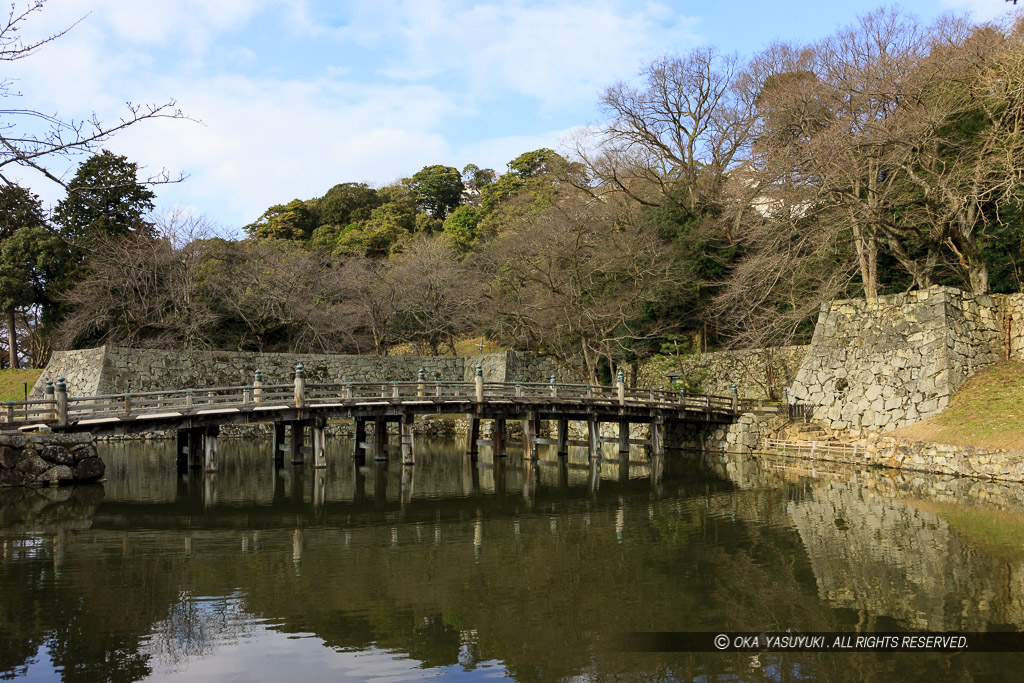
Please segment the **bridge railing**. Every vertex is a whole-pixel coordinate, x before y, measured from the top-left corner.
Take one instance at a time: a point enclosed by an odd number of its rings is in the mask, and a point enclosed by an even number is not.
[[[306,384],[302,364],[296,367],[294,383],[263,384],[258,370],[252,385],[154,391],[86,396],[69,396],[62,377],[55,384],[47,382],[44,398],[6,403],[0,419],[8,425],[37,422],[51,422],[63,425],[76,421],[155,417],[196,414],[233,410],[258,410],[262,407],[296,407],[373,402],[450,401],[534,401],[613,405],[710,411],[737,410],[736,393],[729,397],[690,394],[659,389],[626,388],[620,373],[614,386],[571,383],[557,383],[554,375],[549,382],[483,382],[480,365],[473,381],[427,381],[421,369],[418,380],[407,382],[327,382]]]
[[[25,401],[9,401],[4,403],[2,414],[5,422],[12,423],[21,421],[32,422],[50,421],[56,418],[58,408],[56,399],[37,399]]]

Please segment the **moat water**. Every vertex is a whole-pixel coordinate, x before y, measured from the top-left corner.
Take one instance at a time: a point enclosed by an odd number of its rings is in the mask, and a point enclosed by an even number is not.
[[[418,442],[416,467],[353,464],[346,439],[329,440],[326,472],[294,465],[275,471],[265,441],[222,441],[219,473],[178,473],[172,446],[163,442],[102,445],[108,476],[102,484],[61,489],[0,491],[0,677],[34,680],[394,681],[509,678],[520,681],[690,680],[711,681],[1020,680],[1023,653],[804,653],[624,652],[617,644],[626,632],[967,632],[1024,630],[1024,487],[874,470],[859,471],[776,457],[743,458],[671,452],[654,464],[639,447],[624,463],[610,450],[598,467],[588,466],[584,450],[573,450],[564,467],[545,446],[540,463],[523,462],[516,452],[495,464],[485,449],[475,465],[452,442]]]

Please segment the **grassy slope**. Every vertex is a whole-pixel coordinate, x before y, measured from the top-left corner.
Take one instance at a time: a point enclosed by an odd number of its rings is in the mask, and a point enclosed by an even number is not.
[[[1001,448],[1024,448],[1024,362],[1003,362],[987,368],[974,375],[953,399],[943,412],[928,419],[892,432],[886,435],[913,440]]]
[[[0,371],[0,401],[19,401],[24,399],[24,387],[23,382],[28,382],[28,389],[30,392],[34,384],[42,372],[42,369],[18,369],[16,370],[4,369]]]

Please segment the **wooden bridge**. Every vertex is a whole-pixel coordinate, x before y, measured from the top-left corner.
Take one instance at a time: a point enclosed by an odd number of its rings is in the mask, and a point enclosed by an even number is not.
[[[42,399],[7,402],[0,428],[13,429],[49,428],[55,431],[87,431],[100,435],[176,430],[179,460],[210,471],[217,471],[217,438],[221,425],[273,423],[273,456],[279,463],[288,451],[294,463],[303,462],[304,452],[311,450],[315,467],[326,467],[325,428],[328,420],[352,420],[355,426],[353,455],[361,461],[369,451],[378,460],[387,460],[389,450],[400,450],[403,465],[415,463],[412,425],[419,415],[464,414],[469,423],[465,450],[474,457],[482,443],[490,446],[497,457],[504,456],[511,443],[506,437],[507,420],[522,420],[524,456],[536,460],[538,444],[556,444],[559,455],[567,455],[569,445],[588,446],[591,458],[599,457],[601,441],[618,441],[620,452],[628,452],[630,444],[647,444],[659,456],[664,450],[664,428],[667,423],[731,423],[740,412],[737,396],[726,397],[625,387],[621,372],[614,386],[556,383],[504,383],[484,382],[480,364],[473,382],[426,382],[422,368],[415,382],[348,382],[306,383],[303,365],[297,364],[293,383],[265,385],[258,369],[252,385],[69,397],[63,377],[47,383]],[[569,421],[587,422],[589,438],[583,442],[568,439]],[[637,440],[628,438],[633,423],[650,424],[650,439]],[[601,438],[600,425],[606,422],[618,423],[620,433],[616,439]],[[543,419],[556,422],[556,439],[538,438]],[[400,442],[396,448],[388,444],[387,423],[398,422]],[[480,440],[481,420],[492,420],[491,440]],[[367,443],[367,423],[373,423],[373,440]],[[312,449],[304,448],[307,428],[311,434]]]

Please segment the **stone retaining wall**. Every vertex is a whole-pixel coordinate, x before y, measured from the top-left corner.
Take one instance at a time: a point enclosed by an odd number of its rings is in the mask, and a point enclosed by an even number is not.
[[[874,301],[844,300],[823,304],[811,344],[791,388],[791,399],[816,406],[813,418],[828,429],[859,435],[889,431],[937,414],[976,370],[1008,356],[1024,360],[1024,295],[977,296],[947,287],[936,287],[912,293],[883,297]]]
[[[87,433],[46,433],[24,434],[16,431],[10,432],[0,432],[0,487],[11,486],[37,486],[96,480],[104,474],[105,466],[98,456],[91,435]]]
[[[739,396],[743,398],[779,399],[783,388],[790,385],[796,377],[809,348],[805,345],[742,350],[713,352],[683,356],[676,358],[662,356],[639,366],[637,385],[647,389],[669,384],[664,373],[673,372],[683,372],[691,390],[722,396],[730,396],[732,384],[736,384]]]
[[[307,382],[354,381],[361,382],[416,381],[419,368],[425,369],[427,381],[472,381],[477,363],[481,363],[485,382],[547,382],[553,373],[562,382],[579,381],[574,371],[558,366],[554,361],[509,351],[468,357],[384,356],[260,353],[209,351],[178,352],[110,347],[56,352],[34,387],[32,396],[41,396],[46,382],[62,375],[66,378],[69,395],[76,396],[252,384],[255,369],[260,369],[264,384],[283,384],[293,382],[295,364],[304,364]]]

